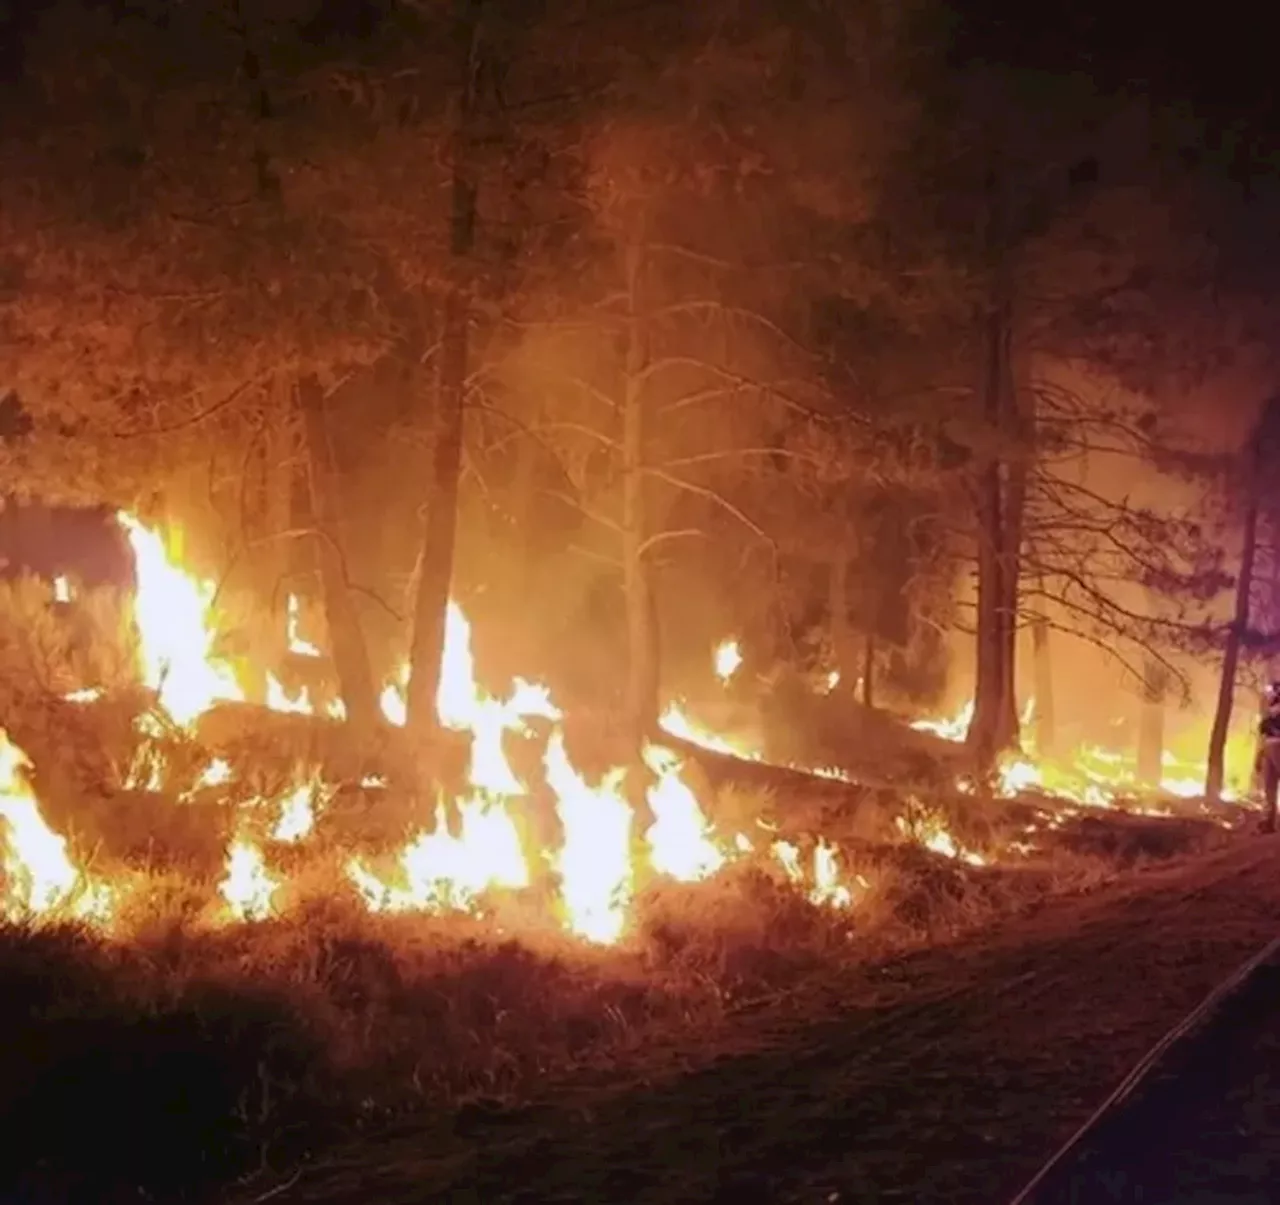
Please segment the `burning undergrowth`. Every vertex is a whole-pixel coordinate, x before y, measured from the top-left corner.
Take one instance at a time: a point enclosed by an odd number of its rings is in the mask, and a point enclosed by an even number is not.
[[[0,931],[6,1035],[0,1096],[15,1159],[7,1187],[39,1165],[42,1184],[63,1175],[98,1201],[138,1183],[164,1198],[300,1156],[330,1134],[412,1111],[452,1117],[471,1109],[514,1107],[582,1070],[647,1063],[650,1049],[684,1037],[691,1050],[709,1051],[738,1016],[813,993],[829,998],[856,962],[970,927],[1100,874],[1098,864],[1075,878],[946,863],[917,849],[886,847],[852,874],[860,895],[856,912],[816,907],[783,876],[745,862],[700,885],[655,879],[636,895],[628,939],[609,948],[584,943],[545,921],[545,911],[521,892],[495,896],[484,916],[371,913],[323,859],[296,876],[297,896],[281,916],[256,923],[211,924],[207,890],[185,876],[149,871],[117,921],[127,937],[105,937],[86,924],[14,924]]]
[[[402,676],[383,693],[386,728],[376,742],[354,744],[332,704],[320,709],[268,676],[265,701],[245,703],[234,671],[211,655],[210,590],[185,577],[152,534],[127,519],[138,562],[139,684],[56,691],[21,674],[8,688],[0,747],[0,967],[6,986],[0,1103],[21,1162],[3,1178],[96,1176],[82,1191],[102,1201],[124,1184],[164,1194],[247,1171],[261,1158],[297,1156],[327,1131],[414,1108],[453,1114],[478,1100],[518,1101],[578,1067],[642,1060],[657,1038],[684,1035],[695,1048],[741,1013],[815,994],[827,997],[855,963],[948,936],[1061,891],[1086,888],[1134,858],[1168,856],[1222,837],[1220,824],[1140,816],[1109,845],[1081,832],[1080,808],[1042,799],[979,802],[961,786],[927,793],[860,786],[839,769],[781,769],[699,733],[676,708],[644,755],[648,775],[637,792],[539,685],[518,680],[496,693],[476,682],[465,615],[451,606],[438,711],[448,737],[432,750],[434,791],[403,770],[421,751],[404,749]],[[296,633],[291,608],[289,644],[297,657],[319,653]]]

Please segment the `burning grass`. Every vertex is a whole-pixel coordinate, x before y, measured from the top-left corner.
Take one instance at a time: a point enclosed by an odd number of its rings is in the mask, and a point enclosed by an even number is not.
[[[387,686],[385,748],[351,748],[343,728],[269,678],[265,702],[245,704],[234,672],[211,654],[209,589],[187,579],[151,533],[126,520],[138,559],[137,637],[143,690],[10,690],[0,747],[0,967],[6,986],[0,1097],[11,1142],[0,1191],[37,1182],[45,1199],[135,1199],[139,1185],[167,1200],[305,1153],[333,1133],[413,1110],[448,1120],[487,1101],[522,1102],[583,1070],[644,1063],[658,1045],[705,1051],[709,1037],[757,1016],[822,1009],[854,966],[960,932],[1063,891],[1087,889],[1123,866],[1223,840],[1223,818],[1133,816],[1111,829],[1050,798],[979,798],[940,769],[911,788],[861,785],[839,770],[779,769],[757,755],[727,757],[672,711],[665,723],[683,730],[644,749],[649,778],[630,791],[607,752],[570,739],[574,727],[540,686],[517,680],[500,696],[476,683],[465,616],[451,605],[438,710],[453,738],[436,749],[436,798],[424,798],[421,779],[397,783],[396,726],[404,721],[399,685]],[[317,657],[289,611],[292,654]]]
[[[1063,853],[1012,868],[973,866],[907,844],[870,849],[849,869],[857,900],[845,910],[817,904],[781,871],[742,861],[703,883],[652,879],[635,897],[628,935],[613,946],[592,945],[549,923],[542,904],[521,892],[493,894],[482,915],[371,914],[322,843],[294,868],[289,905],[269,920],[231,922],[210,903],[213,880],[142,867],[109,935],[82,922],[26,922],[0,927],[0,972],[6,985],[0,1097],[10,1139],[6,1191],[37,1184],[56,1199],[136,1199],[137,1185],[166,1200],[302,1157],[337,1134],[411,1112],[450,1126],[469,1110],[520,1105],[585,1071],[644,1066],[654,1047],[682,1046],[694,1059],[717,1034],[782,1011],[816,1012],[838,998],[843,977],[861,963],[959,933],[1064,891],[1087,889],[1108,877],[1115,863],[1092,853]],[[1204,835],[1183,829],[1184,851]]]

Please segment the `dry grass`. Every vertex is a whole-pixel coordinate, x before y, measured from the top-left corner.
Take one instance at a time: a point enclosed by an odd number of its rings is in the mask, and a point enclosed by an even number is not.
[[[964,866],[908,845],[868,848],[848,870],[858,898],[844,913],[816,907],[779,878],[747,864],[700,885],[650,884],[636,901],[634,931],[620,947],[600,950],[563,937],[527,899],[496,900],[490,917],[370,916],[338,881],[323,842],[296,875],[297,894],[285,918],[258,924],[210,925],[211,878],[149,870],[122,917],[123,938],[109,940],[72,926],[0,928],[0,973],[4,981],[0,1093],[11,1161],[0,1191],[33,1179],[56,1199],[110,1200],[141,1185],[166,1201],[306,1152],[333,1133],[408,1112],[448,1117],[492,1100],[510,1104],[582,1068],[642,1064],[652,1044],[685,1041],[693,1051],[743,1012],[830,994],[844,972],[869,958],[947,938],[1065,890],[1085,889],[1107,877],[1115,857],[1063,853],[1013,870]],[[153,851],[192,839],[181,807],[149,809]]]
[[[204,756],[175,737],[164,737],[166,778],[183,797],[103,790],[138,753],[129,706],[88,711],[47,702],[15,713],[14,735],[36,761],[43,812],[94,874],[133,881],[112,939],[75,926],[0,926],[0,1026],[0,1117],[7,1132],[0,1197],[37,1185],[41,1202],[137,1200],[139,1188],[166,1202],[200,1194],[263,1165],[303,1157],[333,1135],[409,1113],[446,1122],[490,1102],[516,1103],[586,1070],[643,1066],[655,1047],[684,1046],[694,1058],[712,1034],[731,1032],[749,1014],[818,1009],[860,964],[965,932],[1060,893],[1088,889],[1136,861],[1185,853],[1212,839],[1211,825],[1141,822],[1090,836],[1075,825],[1044,834],[1038,856],[979,867],[937,856],[894,836],[891,799],[869,792],[852,814],[840,815],[841,791],[820,783],[811,802],[753,786],[721,786],[710,809],[721,832],[749,831],[760,848],[769,842],[760,819],[803,847],[821,834],[840,842],[855,903],[843,912],[810,904],[765,853],[700,884],[643,883],[626,941],[600,950],[566,937],[551,919],[546,883],[522,896],[490,900],[487,918],[368,915],[340,871],[347,856],[386,854],[428,819],[410,798],[346,788],[328,804],[304,847],[273,847],[272,864],[290,883],[280,920],[227,925],[214,903],[228,840],[242,826],[269,826],[275,815],[238,806],[227,790],[189,791]],[[1026,824],[1022,812],[935,797],[929,805],[913,805],[912,824],[925,828],[940,819],[968,849],[994,853]],[[273,760],[228,738],[240,798],[272,794],[297,775],[295,759],[315,757],[311,729],[301,730],[297,747]],[[359,761],[339,751],[350,772],[335,777],[359,782]]]

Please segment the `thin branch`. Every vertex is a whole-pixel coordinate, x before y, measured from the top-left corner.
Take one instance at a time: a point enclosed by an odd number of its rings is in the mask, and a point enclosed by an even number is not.
[[[584,505],[581,501],[562,491],[543,488],[539,492],[545,496],[559,500],[577,511],[590,521],[616,533],[621,533],[622,529],[618,521],[608,516],[593,511]]]
[[[661,468],[683,467],[699,464],[712,463],[739,458],[762,457],[779,457],[816,467],[821,463],[819,459],[809,454],[785,448],[749,447],[711,452],[670,459],[659,462]]]
[[[274,374],[269,370],[236,386],[229,394],[198,413],[168,425],[130,431],[120,431],[106,432],[109,437],[119,439],[129,439],[171,434],[197,425],[227,409],[240,400],[251,388],[266,381]]]
[[[656,466],[646,466],[644,470],[646,474],[671,486],[707,500],[718,506],[763,541],[773,547],[775,542],[759,525],[752,520],[740,509],[717,492],[704,486],[698,485],[671,474]]]
[[[693,528],[687,528],[664,531],[649,537],[640,544],[639,555],[643,556],[652,548],[661,543],[676,539],[694,537],[705,537],[705,533],[701,529]]]

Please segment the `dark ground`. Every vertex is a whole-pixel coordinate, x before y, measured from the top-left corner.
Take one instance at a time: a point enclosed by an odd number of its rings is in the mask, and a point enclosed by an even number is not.
[[[488,1205],[578,1202],[587,1205],[802,1202],[999,1202],[1008,1200],[1162,1034],[1280,929],[1280,843],[1242,838],[1240,844],[1213,856],[1146,872],[1084,898],[1053,900],[1035,915],[1004,923],[955,944],[858,971],[847,986],[840,1016],[832,1021],[745,1024],[738,1048],[680,1054],[655,1050],[647,1079],[550,1087],[545,1102],[516,1111],[484,1110],[375,1137],[329,1153],[287,1185],[259,1181],[237,1198],[322,1205]],[[1263,1072],[1280,1062],[1272,1043],[1280,1025],[1252,1026],[1280,996],[1274,973],[1262,978],[1228,1030],[1229,1042],[1202,1060],[1194,1113],[1150,1115],[1138,1128],[1159,1174],[1198,1174],[1189,1136],[1207,1136],[1217,1175],[1256,1174],[1249,1160],[1280,1156],[1280,1093],[1267,1092]],[[1091,1191],[1046,1200],[1180,1202],[1271,1200],[1259,1190],[1231,1197],[1188,1188],[1185,1195],[1107,1196]],[[1233,1134],[1239,1117],[1252,1129],[1245,1142]],[[1159,1161],[1176,1148],[1183,1152],[1161,1171]]]
[[[1280,1197],[1280,958],[1279,954],[1258,968],[1187,1036],[1167,1050],[1133,1094],[1105,1115],[1037,1187],[1026,1205],[1141,1202],[1165,1205],[1267,1205]]]

